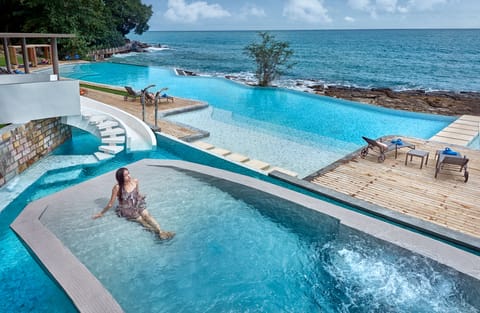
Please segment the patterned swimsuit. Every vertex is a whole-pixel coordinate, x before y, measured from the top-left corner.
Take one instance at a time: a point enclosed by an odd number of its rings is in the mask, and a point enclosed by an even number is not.
[[[142,211],[146,209],[145,196],[140,194],[138,191],[138,185],[135,189],[128,193],[122,186],[122,195],[116,208],[116,212],[118,216],[127,218],[128,219],[137,219]]]

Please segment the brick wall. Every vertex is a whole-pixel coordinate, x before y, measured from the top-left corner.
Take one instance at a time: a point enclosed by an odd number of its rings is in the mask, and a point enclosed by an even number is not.
[[[0,187],[4,185],[14,177],[22,172],[71,137],[71,130],[70,126],[60,123],[60,118],[51,118],[32,121],[20,126],[8,126],[0,129]]]

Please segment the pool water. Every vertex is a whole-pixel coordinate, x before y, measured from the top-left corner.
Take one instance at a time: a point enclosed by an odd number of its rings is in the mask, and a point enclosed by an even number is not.
[[[71,127],[72,131],[72,138],[59,147],[53,151],[53,154],[58,155],[83,155],[92,154],[98,151],[98,148],[101,144],[101,140],[98,138],[85,131],[75,127]]]
[[[70,248],[108,288],[121,302],[127,312],[154,312],[146,309],[142,305],[154,306],[160,312],[195,312],[200,310],[221,311],[256,311],[297,311],[297,305],[306,311],[347,312],[478,312],[480,305],[472,301],[468,291],[478,289],[477,282],[472,282],[457,272],[424,258],[349,229],[320,214],[313,215],[300,206],[291,207],[271,198],[262,198],[248,190],[239,192],[238,188],[201,177],[173,171],[160,176],[142,177],[142,190],[146,193],[151,213],[158,218],[164,228],[176,231],[177,235],[174,241],[163,243],[134,223],[128,223],[112,215],[92,223],[91,215],[107,201],[108,195],[93,207],[89,206],[80,211],[67,208],[60,224],[46,214],[57,235],[71,244]],[[77,312],[66,295],[42,270],[8,226],[29,202],[144,158],[178,159],[177,154],[187,156],[192,160],[256,177],[257,173],[235,165],[165,141],[159,141],[162,147],[168,148],[171,152],[161,149],[149,152],[123,153],[111,160],[100,164],[62,168],[47,173],[0,212],[0,312]],[[220,290],[209,281],[210,277],[227,282]],[[244,277],[242,273],[255,267],[259,270]],[[96,254],[102,254],[109,262],[104,262]],[[128,266],[127,270],[120,270],[121,265]],[[182,301],[172,295],[182,296]],[[76,204],[84,199],[75,199]]]
[[[376,138],[387,135],[406,136],[428,139],[452,122],[456,118],[450,117],[392,110],[348,101],[280,88],[261,88],[247,86],[221,78],[176,76],[172,70],[153,66],[141,66],[104,62],[98,63],[80,64],[62,67],[62,75],[71,78],[123,87],[132,86],[137,90],[151,84],[157,85],[151,92],[167,86],[169,95],[205,101],[212,107],[207,110],[167,117],[169,119],[184,123],[210,132],[210,137],[205,140],[219,147],[298,172],[303,177],[357,149],[364,144],[362,136]],[[239,138],[244,138],[242,144],[238,144]]]
[[[412,312],[478,312],[479,300],[474,298],[480,282],[433,261],[340,224],[336,219],[253,189],[201,174],[169,168],[155,168],[154,175],[140,176],[142,191],[146,194],[150,213],[157,218],[164,229],[176,231],[175,239],[167,242],[157,240],[156,235],[146,231],[139,225],[116,217],[112,209],[103,219],[93,220],[89,218],[99,209],[85,206],[89,199],[79,199],[73,204],[60,210],[50,208],[41,216],[41,222],[54,232],[109,290],[126,312]],[[94,200],[99,205],[108,200],[108,193],[105,198]]]

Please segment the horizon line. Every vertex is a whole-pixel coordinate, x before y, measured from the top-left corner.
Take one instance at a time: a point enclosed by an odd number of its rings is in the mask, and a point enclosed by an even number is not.
[[[282,29],[284,28],[274,29],[225,29],[221,30],[217,29],[176,29],[154,30],[148,30],[145,32],[234,32],[257,31],[340,31],[373,30],[480,30],[480,28],[460,27],[441,27],[437,28],[427,27],[423,28],[419,27],[417,28],[330,28],[326,29],[306,28]]]

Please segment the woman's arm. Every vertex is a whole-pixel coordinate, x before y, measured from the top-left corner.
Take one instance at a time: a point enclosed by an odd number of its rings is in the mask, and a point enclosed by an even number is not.
[[[100,212],[93,216],[94,219],[101,217],[102,217],[104,213],[108,211],[113,205],[118,194],[119,189],[119,185],[117,184],[112,188],[112,192],[110,200],[104,209]]]

